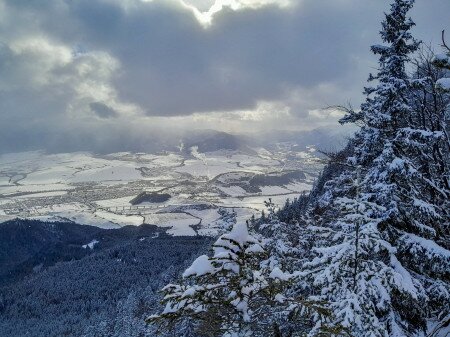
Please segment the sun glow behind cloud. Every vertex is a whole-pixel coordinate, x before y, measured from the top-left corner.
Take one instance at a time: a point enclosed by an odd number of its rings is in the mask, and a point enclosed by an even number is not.
[[[234,11],[246,8],[258,8],[269,5],[277,5],[281,7],[285,7],[291,4],[291,0],[217,0],[213,1],[191,0],[179,0],[185,7],[191,9],[197,19],[202,25],[206,27],[211,25],[214,15],[219,12],[226,8],[228,8]],[[211,3],[209,8],[208,7],[208,2]],[[208,8],[206,11],[202,9]]]

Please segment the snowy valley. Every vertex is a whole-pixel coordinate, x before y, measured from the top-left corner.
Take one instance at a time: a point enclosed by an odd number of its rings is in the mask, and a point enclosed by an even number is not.
[[[264,207],[264,202],[270,198],[281,207],[287,199],[292,200],[310,189],[322,166],[322,161],[314,146],[307,146],[301,149],[294,142],[277,143],[270,151],[264,148],[224,149],[202,153],[195,145],[186,151],[151,153],[133,153],[127,152],[99,155],[84,153],[47,154],[40,151],[0,155],[0,221],[6,221],[17,217],[53,221],[71,221],[75,223],[92,225],[104,228],[117,228],[126,225],[152,224],[166,228],[168,233],[174,235],[216,235],[221,220],[220,209],[234,210],[239,221],[245,221],[253,215],[258,216]]]

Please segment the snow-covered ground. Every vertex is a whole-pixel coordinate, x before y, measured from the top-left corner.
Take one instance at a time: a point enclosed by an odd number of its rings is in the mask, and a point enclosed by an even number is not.
[[[220,221],[218,207],[233,209],[237,214],[238,221],[244,221],[264,209],[264,201],[270,197],[278,205],[284,204],[286,198],[294,199],[301,192],[309,190],[321,166],[313,150],[295,151],[284,145],[275,151],[258,148],[249,153],[226,150],[204,153],[194,149],[189,153],[166,153],[154,154],[122,152],[99,156],[84,152],[56,154],[47,154],[41,151],[0,155],[0,222],[17,217],[57,220],[63,219],[105,228],[116,228],[122,226],[149,223],[168,228],[168,232],[174,235],[216,234]],[[307,178],[288,181],[285,185],[252,185],[251,178],[256,175],[282,175],[286,170],[303,172]],[[131,205],[130,201],[144,191],[170,195],[169,199],[160,203],[144,202],[138,205]]]

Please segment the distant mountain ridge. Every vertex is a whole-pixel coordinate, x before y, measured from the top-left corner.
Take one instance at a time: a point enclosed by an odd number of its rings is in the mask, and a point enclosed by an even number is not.
[[[261,132],[242,134],[232,134],[224,132],[212,130],[195,130],[183,139],[185,149],[189,149],[193,146],[197,146],[199,152],[210,152],[218,150],[239,150],[248,151],[254,147],[260,147],[273,148],[277,143],[288,142],[294,143],[299,147],[304,149],[308,146],[313,146],[321,150],[341,150],[345,145],[348,138],[354,130],[346,128],[319,128],[311,130],[294,131],[278,130],[270,130]]]
[[[347,136],[353,131],[342,127],[327,127],[310,130],[289,131],[283,130],[271,130],[254,132],[250,129],[248,133],[233,133],[209,129],[203,129],[166,132],[161,132],[155,131],[145,135],[135,135],[125,143],[120,141],[120,138],[114,142],[103,144],[90,143],[90,146],[81,146],[65,148],[58,147],[42,149],[49,153],[89,152],[99,154],[107,154],[120,152],[147,153],[153,153],[162,151],[185,152],[189,152],[190,147],[197,146],[199,152],[210,152],[220,150],[249,150],[249,147],[270,147],[276,142],[281,142],[290,141],[295,142],[302,146],[311,145],[326,149],[333,147],[343,147]]]
[[[199,130],[183,137],[182,141],[184,145],[184,151],[189,152],[192,147],[197,147],[199,152],[211,152],[219,150],[238,150],[244,147],[248,142],[247,138],[239,135],[235,135],[224,132],[212,130]]]

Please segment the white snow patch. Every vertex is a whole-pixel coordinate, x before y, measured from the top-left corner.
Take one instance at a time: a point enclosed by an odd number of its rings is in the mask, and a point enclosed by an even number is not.
[[[185,278],[193,275],[200,276],[210,273],[213,273],[215,269],[214,268],[208,256],[206,255],[201,255],[196,259],[188,269],[186,269],[182,276]]]
[[[94,246],[99,243],[99,241],[95,239],[93,240],[89,243],[84,245],[82,245],[82,248],[86,249],[88,248],[92,250],[93,248],[94,250]]]
[[[238,186],[218,186],[219,189],[229,196],[233,197],[237,197],[247,195],[247,193],[242,187]]]
[[[100,210],[96,210],[94,214],[96,216],[117,224],[122,225],[120,226],[128,225],[140,226],[143,222],[143,216],[119,214]]]
[[[441,78],[436,82],[436,86],[441,89],[446,90],[450,90],[450,78]]]
[[[270,275],[269,273],[269,278],[283,280],[281,281],[286,281],[290,279],[291,277],[291,275],[283,272],[280,268],[276,267],[271,271]]]

